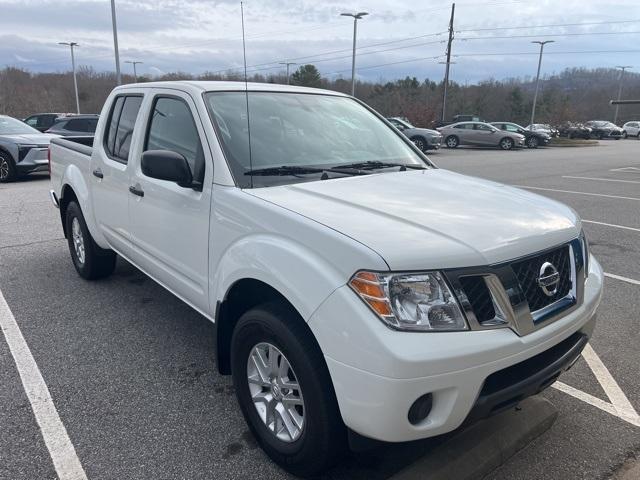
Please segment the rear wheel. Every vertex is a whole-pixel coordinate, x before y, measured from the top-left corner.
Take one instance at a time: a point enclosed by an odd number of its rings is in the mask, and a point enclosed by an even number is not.
[[[3,152],[0,152],[0,183],[5,183],[13,181],[16,177],[16,171],[14,162],[12,158],[7,154]]]
[[[91,236],[79,205],[73,200],[68,206],[66,212],[66,230],[68,243],[70,252],[74,266],[80,276],[88,280],[92,280],[106,277],[113,273],[116,263],[116,254],[111,250],[107,250],[103,249],[97,245]]]
[[[500,140],[499,145],[502,150],[510,150],[514,147],[514,143],[512,139],[508,137],[504,137],[504,138]]]
[[[527,141],[527,147],[530,148],[538,148],[539,143],[537,137],[530,137]]]
[[[456,148],[459,144],[459,138],[454,135],[450,135],[445,139],[445,143],[448,148]]]
[[[249,310],[240,318],[232,336],[231,355],[231,366],[237,398],[246,421],[261,447],[275,462],[291,473],[302,476],[317,475],[337,462],[346,450],[346,428],[342,422],[329,373],[320,350],[308,328],[291,307],[281,302],[270,302]]]

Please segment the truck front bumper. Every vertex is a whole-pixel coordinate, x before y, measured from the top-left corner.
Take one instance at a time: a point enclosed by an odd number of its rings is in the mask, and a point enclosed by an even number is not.
[[[595,323],[595,312],[602,294],[603,278],[601,267],[592,256],[588,277],[585,284],[583,304],[548,326],[521,337],[508,328],[479,331],[422,333],[394,331],[384,326],[347,286],[337,289],[312,316],[309,323],[324,353],[344,423],[356,433],[373,439],[390,442],[410,441],[447,433],[459,427],[467,418],[477,419],[509,407],[518,401],[547,387],[576,361],[592,333]],[[409,422],[408,412],[414,402],[426,394],[431,394],[431,409],[427,417],[416,423]]]

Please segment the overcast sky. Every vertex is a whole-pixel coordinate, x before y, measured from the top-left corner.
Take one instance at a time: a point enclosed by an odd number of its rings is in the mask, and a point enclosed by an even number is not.
[[[438,80],[442,79],[446,36],[451,3],[433,0],[315,0],[246,0],[245,5],[248,66],[259,65],[248,70],[267,74],[283,69],[277,63],[285,60],[314,64],[326,75],[350,77],[352,20],[338,15],[345,10],[370,12],[358,25],[358,76],[370,80],[390,80],[408,75]],[[483,79],[535,75],[538,48],[531,40],[556,40],[544,50],[543,75],[558,72],[567,67],[613,67],[617,65],[636,65],[640,71],[640,3],[636,0],[568,0],[558,1],[462,0],[456,3],[454,54],[451,78],[456,81],[473,83]],[[239,0],[116,0],[121,61],[130,60],[144,61],[138,68],[139,73],[154,75],[165,72],[182,71],[198,74],[207,71],[221,71],[242,66],[242,50]],[[77,53],[77,65],[88,65],[99,71],[114,70],[110,0],[0,0],[0,67],[8,65],[39,71],[67,71],[70,67],[68,48],[56,44],[60,41],[74,41],[80,44]],[[131,65],[122,64],[123,71],[131,71]]]

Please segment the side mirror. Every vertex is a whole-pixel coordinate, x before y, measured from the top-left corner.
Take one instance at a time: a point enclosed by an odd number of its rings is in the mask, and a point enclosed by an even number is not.
[[[193,188],[193,178],[191,170],[185,157],[179,153],[167,150],[150,150],[143,152],[141,160],[141,168],[144,175],[152,178],[174,182],[180,186],[186,188]]]

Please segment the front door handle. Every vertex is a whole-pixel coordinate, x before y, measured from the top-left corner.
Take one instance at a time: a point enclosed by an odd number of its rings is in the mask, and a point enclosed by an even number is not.
[[[142,197],[144,197],[144,191],[135,186],[130,186],[129,189],[130,193]]]
[[[100,179],[101,179],[105,176],[99,167],[98,169],[96,169],[92,172],[94,176]]]

